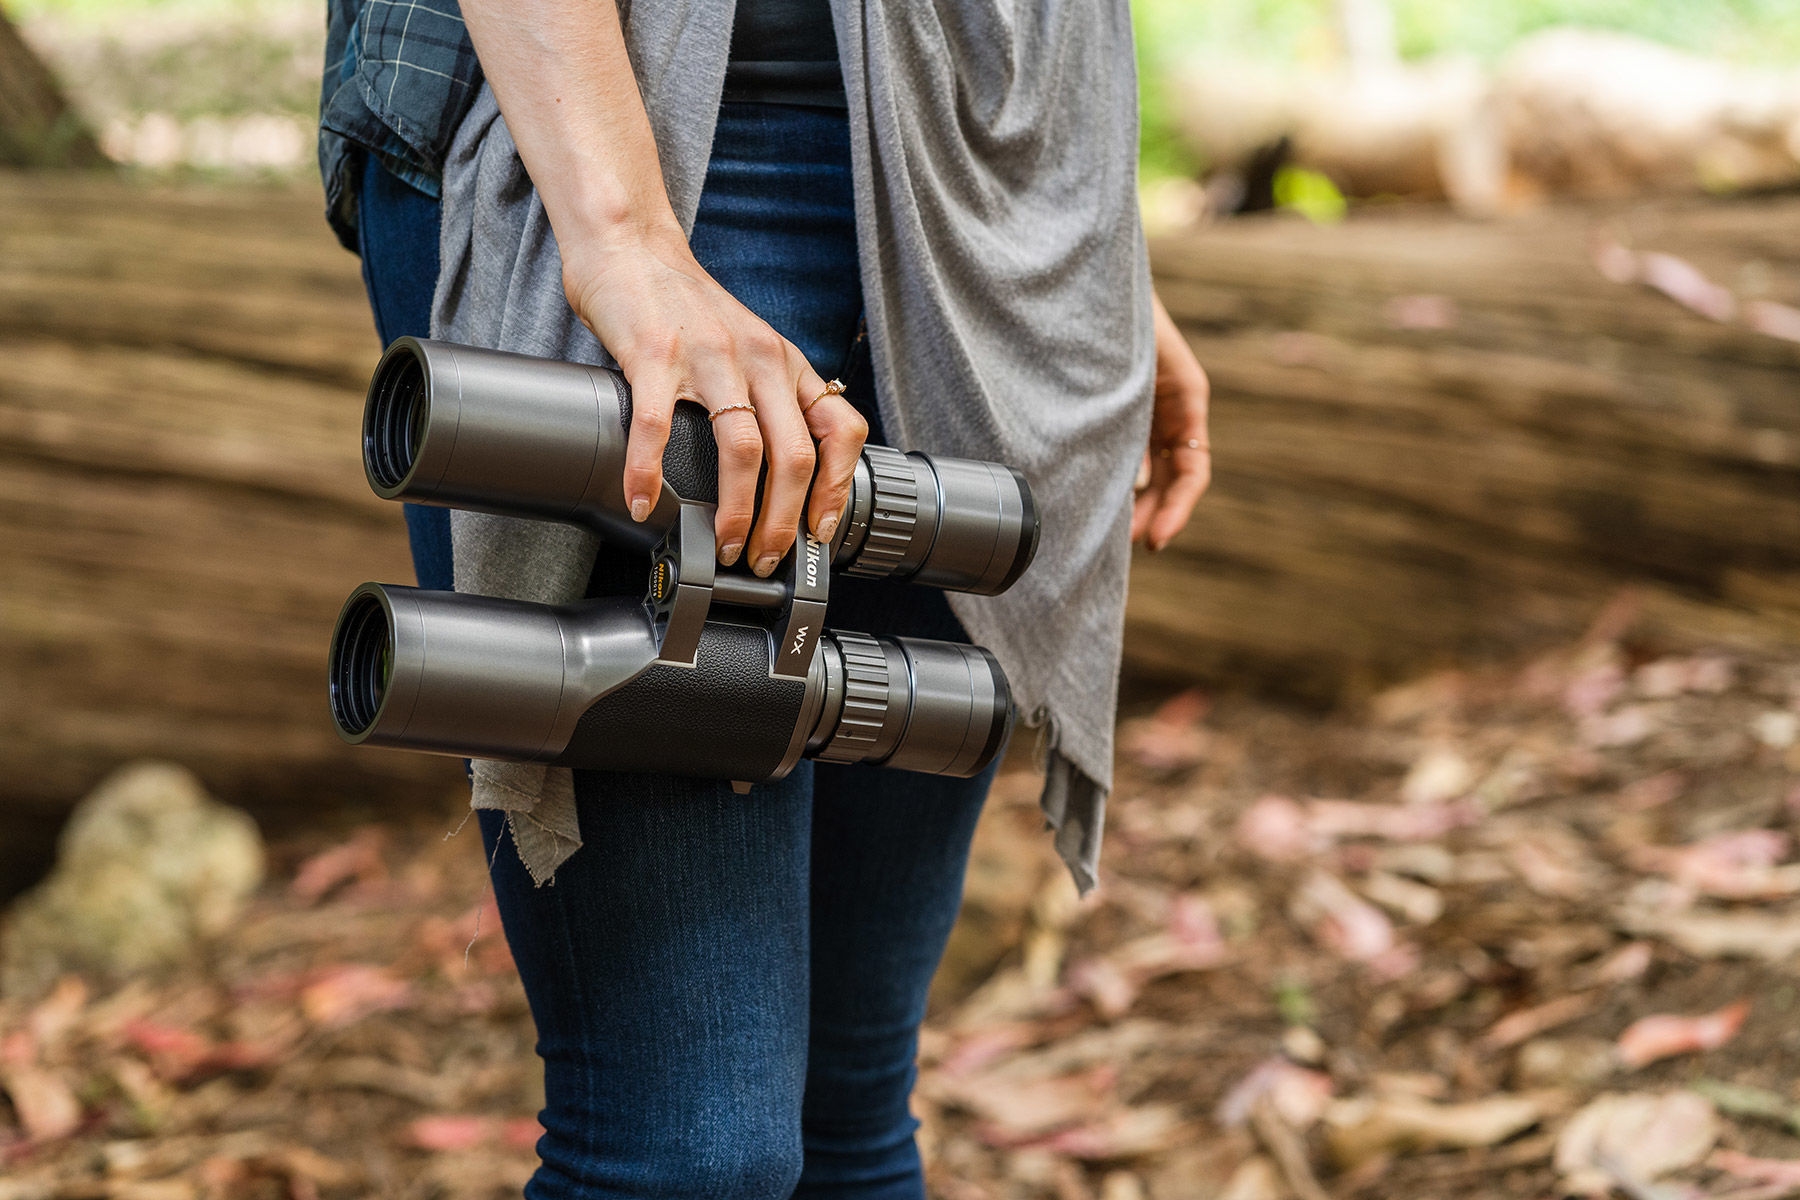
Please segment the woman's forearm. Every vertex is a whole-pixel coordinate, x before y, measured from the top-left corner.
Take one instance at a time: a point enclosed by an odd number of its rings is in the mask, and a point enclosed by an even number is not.
[[[565,251],[604,247],[620,239],[684,240],[667,198],[655,142],[627,54],[617,9],[611,0],[464,0],[461,8],[484,73],[507,120],[508,129]]]
[[[827,387],[799,350],[718,285],[696,261],[669,203],[653,133],[634,75],[614,0],[463,0],[462,10],[473,44],[517,150],[545,208],[561,255],[565,293],[573,310],[617,361],[634,392],[622,485],[626,505],[638,521],[647,517],[662,488],[662,460],[675,403],[691,400],[711,413],[720,456],[715,530],[720,561],[730,566],[742,557],[755,573],[767,577],[795,542],[803,513],[814,538],[829,541],[843,510],[868,426],[850,403]]]

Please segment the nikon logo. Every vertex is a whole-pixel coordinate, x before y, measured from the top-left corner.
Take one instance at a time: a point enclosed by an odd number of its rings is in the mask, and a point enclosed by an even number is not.
[[[820,566],[820,544],[808,536],[805,540],[805,556],[804,573],[806,586],[811,589],[818,586]]]

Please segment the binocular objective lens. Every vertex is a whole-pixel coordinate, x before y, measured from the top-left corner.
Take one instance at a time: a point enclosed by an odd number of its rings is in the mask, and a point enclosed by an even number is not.
[[[365,462],[373,478],[384,489],[398,488],[411,472],[422,450],[429,421],[430,405],[423,365],[413,353],[393,353],[384,358],[372,387],[364,422]]]
[[[374,596],[364,595],[342,617],[340,633],[333,640],[329,674],[332,712],[336,723],[348,734],[359,735],[375,723],[393,675],[394,645],[386,610]]]

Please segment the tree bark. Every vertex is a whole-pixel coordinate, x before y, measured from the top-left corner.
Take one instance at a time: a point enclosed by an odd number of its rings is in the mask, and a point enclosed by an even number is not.
[[[1622,587],[1638,589],[1649,634],[1750,640],[1793,637],[1800,617],[1800,344],[1702,317],[1644,286],[1611,282],[1594,267],[1596,237],[1621,237],[1643,249],[1673,252],[1721,282],[1768,301],[1800,303],[1800,197],[1679,203],[1610,214],[1584,210],[1501,224],[1474,224],[1428,213],[1367,216],[1330,229],[1276,217],[1229,223],[1152,247],[1160,292],[1213,377],[1215,484],[1186,533],[1163,555],[1139,557],[1132,584],[1127,657],[1138,668],[1209,680],[1252,682],[1325,698],[1376,684],[1433,662],[1516,650],[1575,634]]]
[[[49,69],[0,10],[0,166],[94,166],[107,161],[89,129],[70,106]]]

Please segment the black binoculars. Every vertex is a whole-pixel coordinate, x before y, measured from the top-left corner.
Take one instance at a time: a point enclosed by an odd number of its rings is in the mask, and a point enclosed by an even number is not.
[[[996,464],[866,447],[854,473],[851,498],[829,544],[804,535],[769,579],[723,568],[716,562],[717,449],[703,410],[679,403],[672,419],[661,494],[645,522],[631,520],[621,487],[632,395],[619,371],[405,337],[389,348],[374,373],[363,414],[363,454],[368,482],[384,498],[582,525],[608,541],[649,555],[645,593],[550,605],[371,583],[353,591],[336,623],[329,660],[330,710],[345,741],[461,756],[727,779],[741,786],[784,777],[802,757],[969,777],[984,769],[1001,753],[1014,719],[1010,688],[993,656],[979,647],[921,639],[876,637],[824,627],[832,571],[980,594],[1004,592],[1030,565],[1041,529],[1029,487],[1015,470]]]

